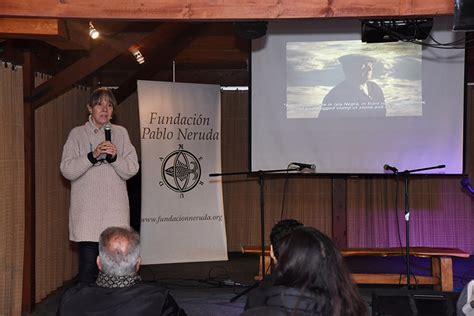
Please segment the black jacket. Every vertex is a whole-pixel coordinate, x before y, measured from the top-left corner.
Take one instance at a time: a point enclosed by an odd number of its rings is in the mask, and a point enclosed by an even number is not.
[[[61,299],[57,315],[62,316],[110,315],[111,316],[174,315],[182,316],[187,314],[178,306],[176,302],[166,289],[154,283],[145,283],[145,282],[122,288],[108,288],[100,287],[94,284],[88,285],[79,284],[67,290],[63,295]]]
[[[242,316],[275,315],[325,315],[322,313],[318,313],[318,301],[315,294],[299,289],[280,286],[270,286],[259,288],[255,294],[259,295],[249,300],[251,306],[247,306],[245,307],[250,308],[240,315]]]
[[[265,279],[260,282],[257,287],[248,293],[246,301],[244,308],[244,310],[247,310],[251,308],[263,306],[265,305],[266,297],[266,291],[273,286],[274,282],[274,276],[273,274],[265,275]]]

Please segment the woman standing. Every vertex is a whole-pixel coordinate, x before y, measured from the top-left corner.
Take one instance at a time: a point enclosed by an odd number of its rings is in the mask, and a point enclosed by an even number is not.
[[[64,177],[71,181],[71,192],[69,216],[69,232],[70,240],[78,243],[79,249],[79,282],[86,283],[94,282],[97,273],[96,258],[98,254],[98,240],[101,232],[109,226],[129,226],[129,204],[126,186],[126,180],[137,174],[139,166],[136,151],[129,138],[127,130],[123,127],[109,123],[116,105],[115,97],[109,89],[99,88],[91,94],[87,106],[89,113],[89,120],[83,125],[72,129],[64,146],[60,168]]]

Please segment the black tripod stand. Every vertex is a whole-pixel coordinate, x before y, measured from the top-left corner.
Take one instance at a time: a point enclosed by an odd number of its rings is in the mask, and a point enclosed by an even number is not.
[[[418,169],[406,170],[402,172],[398,172],[397,168],[386,165],[383,167],[387,170],[391,170],[396,176],[404,176],[404,212],[406,235],[406,251],[405,255],[406,267],[407,289],[412,289],[411,283],[410,258],[410,238],[409,240],[410,232],[410,221],[409,198],[409,175],[412,173],[428,170],[435,169],[445,168],[445,165],[441,165],[423,168]]]
[[[251,172],[243,172],[221,173],[213,173],[208,176],[213,177],[217,176],[238,175],[246,175],[249,177],[259,177],[260,199],[260,227],[261,235],[260,233],[261,243],[261,257],[262,277],[262,281],[265,277],[265,225],[264,221],[265,217],[265,205],[264,192],[265,176],[266,174],[284,172],[302,171],[305,167],[299,166],[300,167],[282,169],[266,170],[262,170]],[[249,288],[244,291],[231,299],[231,303],[254,288],[258,286],[259,282],[257,282]]]

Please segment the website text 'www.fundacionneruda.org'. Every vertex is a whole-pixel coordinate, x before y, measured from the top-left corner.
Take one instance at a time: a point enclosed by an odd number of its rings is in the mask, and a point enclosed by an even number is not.
[[[210,215],[207,214],[203,215],[186,216],[178,215],[163,216],[149,217],[143,217],[141,220],[142,223],[154,223],[156,224],[170,222],[182,222],[205,221],[217,221],[221,222],[223,219],[223,215]]]

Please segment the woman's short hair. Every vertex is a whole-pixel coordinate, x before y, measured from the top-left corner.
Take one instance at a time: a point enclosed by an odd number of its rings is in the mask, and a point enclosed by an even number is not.
[[[104,98],[110,100],[114,108],[117,106],[117,102],[112,90],[109,89],[104,87],[100,87],[93,91],[89,98],[88,103],[89,107],[93,107],[101,102]]]
[[[355,286],[339,252],[331,239],[317,229],[310,227],[303,227],[295,230],[283,239],[280,248],[280,254],[278,264],[275,271],[275,284],[305,290],[314,294],[318,301],[316,315],[366,315],[366,307]]]
[[[132,274],[136,272],[136,266],[139,256],[139,234],[134,231],[130,228],[118,227],[109,227],[102,232],[99,239],[99,255],[102,267],[101,268],[102,272],[110,275],[121,276]]]

